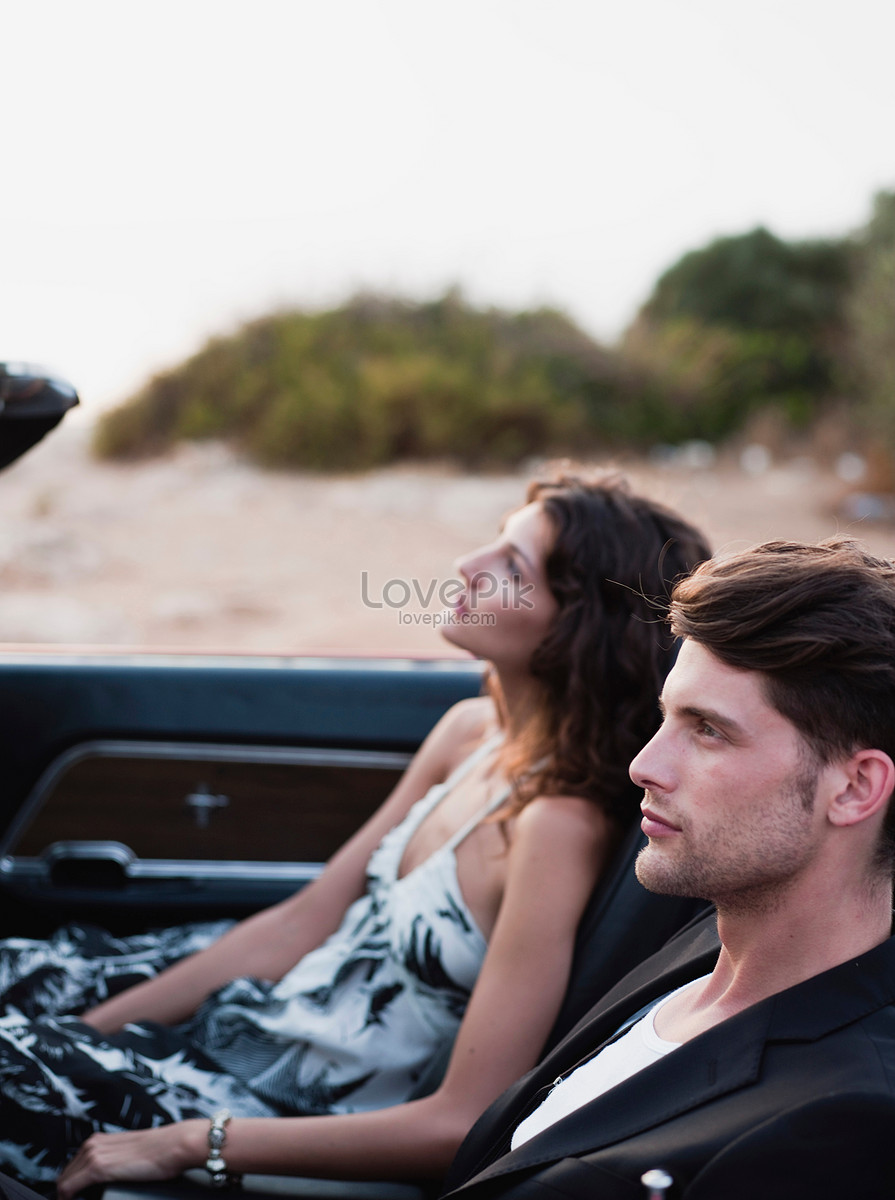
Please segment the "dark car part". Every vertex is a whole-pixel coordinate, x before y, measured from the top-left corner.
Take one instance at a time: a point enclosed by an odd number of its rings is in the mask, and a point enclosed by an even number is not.
[[[283,898],[317,873],[330,849],[343,842],[377,803],[445,709],[482,689],[480,667],[472,662],[241,656],[72,654],[9,650],[0,655],[0,756],[5,769],[0,794],[0,935],[43,936],[70,920],[88,921],[125,933],[178,921],[242,915]],[[598,885],[580,924],[569,986],[549,1042],[559,1040],[607,989],[690,918],[698,902],[650,894],[636,880],[632,866],[644,838],[635,824]],[[246,1200],[430,1200],[439,1186],[246,1175],[242,1189]],[[102,1200],[199,1200],[208,1195],[207,1172],[163,1184],[111,1184]],[[443,1056],[420,1083],[421,1093],[437,1085]],[[230,804],[207,806],[207,798],[223,796]]]
[[[0,468],[7,466],[21,456],[59,423],[67,412],[79,403],[77,392],[70,384],[53,376],[39,367],[26,364],[0,363]]]

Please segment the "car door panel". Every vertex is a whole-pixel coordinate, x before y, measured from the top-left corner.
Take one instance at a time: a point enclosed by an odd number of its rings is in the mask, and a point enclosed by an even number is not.
[[[0,932],[41,933],[64,916],[96,921],[121,932],[154,923],[242,914],[287,895],[318,872],[322,864],[388,794],[419,742],[450,703],[480,690],[480,674],[474,664],[389,660],[127,657],[6,654],[0,661],[0,710],[8,715],[0,732],[0,746],[8,765],[3,800],[4,831],[0,843]]]

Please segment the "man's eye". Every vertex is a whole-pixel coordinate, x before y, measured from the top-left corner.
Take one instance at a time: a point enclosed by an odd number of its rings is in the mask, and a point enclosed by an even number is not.
[[[700,735],[710,739],[720,739],[722,735],[712,726],[702,720],[697,726],[697,731]]]

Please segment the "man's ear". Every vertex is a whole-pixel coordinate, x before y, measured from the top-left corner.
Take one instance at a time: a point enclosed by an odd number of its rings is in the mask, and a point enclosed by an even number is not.
[[[874,749],[862,749],[857,751],[846,761],[836,766],[843,773],[845,785],[832,800],[828,807],[828,815],[832,824],[840,826],[854,825],[871,817],[886,807],[895,787],[895,764],[886,752]]]

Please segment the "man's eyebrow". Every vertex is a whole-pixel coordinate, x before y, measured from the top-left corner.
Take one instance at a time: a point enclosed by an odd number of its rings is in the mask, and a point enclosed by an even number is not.
[[[746,737],[746,731],[739,723],[732,718],[716,710],[710,708],[694,705],[685,705],[675,709],[677,714],[715,726],[734,737]],[[667,709],[664,699],[660,694],[659,701],[659,707],[663,718],[667,716]]]

